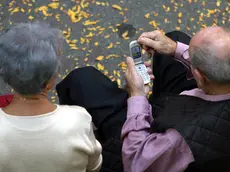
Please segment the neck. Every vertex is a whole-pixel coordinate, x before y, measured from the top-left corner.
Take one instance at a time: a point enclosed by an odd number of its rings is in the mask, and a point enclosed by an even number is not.
[[[15,95],[13,101],[6,107],[2,109],[8,114],[14,115],[17,116],[33,116],[47,113],[52,111],[56,109],[56,105],[52,104],[48,99],[47,94],[41,94],[30,96],[23,96],[16,93],[13,95]]]
[[[206,88],[203,88],[203,89],[206,94],[213,95],[218,95],[229,94],[230,92],[230,85],[212,85],[214,86],[210,86]]]

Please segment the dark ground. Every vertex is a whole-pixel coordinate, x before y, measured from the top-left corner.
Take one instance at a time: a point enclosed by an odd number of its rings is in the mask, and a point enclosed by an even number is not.
[[[125,67],[123,55],[128,53],[128,45],[130,41],[135,39],[144,31],[151,31],[156,29],[160,29],[165,32],[176,30],[180,30],[192,35],[197,31],[204,27],[213,25],[230,26],[230,1],[228,0],[172,0],[94,0],[11,0],[0,0],[0,33],[14,24],[19,22],[36,21],[44,21],[63,30],[65,36],[67,41],[64,52],[62,69],[58,79],[59,81],[67,75],[72,69],[88,65],[93,65],[107,75],[113,80],[116,80],[120,86],[124,83],[122,78]],[[11,90],[0,81],[0,94],[8,93]],[[52,102],[57,102],[56,94],[54,90],[50,96]]]

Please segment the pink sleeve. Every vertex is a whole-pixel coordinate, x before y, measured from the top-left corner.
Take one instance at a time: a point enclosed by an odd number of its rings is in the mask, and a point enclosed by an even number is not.
[[[128,101],[128,106],[127,119],[123,127],[122,132],[123,145],[122,150],[124,169],[125,172],[141,172],[146,171],[169,172],[181,172],[185,170],[190,163],[194,161],[192,153],[189,147],[181,135],[174,129],[170,129],[163,133],[150,133],[151,124],[153,120],[151,112],[151,105],[149,105],[148,100],[144,97],[131,97]]]
[[[177,48],[174,56],[176,60],[180,62],[187,68],[188,68],[187,79],[190,80],[188,79],[193,79],[193,74],[192,74],[190,66],[191,66],[191,61],[189,55],[189,50],[188,52],[189,46],[180,42],[177,42]]]

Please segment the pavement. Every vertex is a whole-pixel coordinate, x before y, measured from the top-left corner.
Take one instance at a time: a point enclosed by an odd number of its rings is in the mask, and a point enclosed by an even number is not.
[[[124,54],[129,54],[128,46],[130,41],[137,39],[140,34],[145,31],[152,31],[158,29],[163,32],[167,32],[175,30],[183,31],[192,36],[202,28],[209,26],[216,25],[230,27],[230,0],[138,0],[49,0],[0,0],[0,34],[12,25],[22,22],[27,22],[40,21],[49,23],[53,26],[62,30],[67,42],[64,47],[64,54],[62,58],[62,66],[61,71],[58,77],[58,81],[62,80],[71,70],[84,66],[94,66],[110,78],[117,81],[120,86],[124,85],[123,73],[126,67],[124,60]],[[0,80],[0,95],[10,93],[10,88]],[[57,95],[54,89],[50,94],[50,98],[52,102],[58,102]]]

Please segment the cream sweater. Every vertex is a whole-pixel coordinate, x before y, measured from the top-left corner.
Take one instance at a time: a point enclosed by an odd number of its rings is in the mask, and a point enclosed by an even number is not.
[[[6,114],[0,108],[0,172],[76,172],[95,171],[99,171],[102,162],[101,149],[101,145],[95,138],[93,132],[93,128],[91,124],[91,117],[85,109],[77,106],[57,106],[56,110],[50,113],[37,116],[14,116]]]

